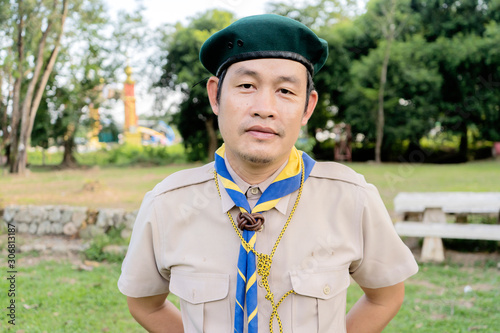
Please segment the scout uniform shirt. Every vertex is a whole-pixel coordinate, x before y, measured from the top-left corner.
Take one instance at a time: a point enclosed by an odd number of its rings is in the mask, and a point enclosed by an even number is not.
[[[269,277],[269,284],[277,302],[281,296],[293,288],[296,294],[289,295],[278,308],[284,332],[304,333],[321,332],[345,333],[346,293],[351,277],[359,284],[368,288],[379,288],[393,285],[403,281],[417,272],[418,267],[412,254],[396,234],[391,220],[375,187],[365,181],[363,177],[347,167],[334,162],[317,162],[304,185],[302,195],[296,211],[275,253]],[[214,180],[214,167],[211,163],[198,168],[180,171],[168,177],[146,195],[139,211],[118,284],[121,293],[131,297],[144,297],[170,292],[180,297],[182,317],[185,332],[233,333],[237,266],[240,241],[226,214],[229,210],[234,218],[240,212],[222,187],[220,198]],[[275,208],[263,213],[266,221],[263,230],[257,233],[256,251],[269,255],[289,215],[297,195],[296,191],[280,200]],[[258,276],[258,311],[259,333],[269,332],[269,321],[272,309],[269,301],[264,298],[266,293]],[[267,181],[246,191],[243,181],[228,167],[233,177],[253,205],[280,170]],[[280,332],[275,319],[273,332]]]

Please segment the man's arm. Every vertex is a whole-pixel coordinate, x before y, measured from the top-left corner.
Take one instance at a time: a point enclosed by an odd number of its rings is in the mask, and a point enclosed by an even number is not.
[[[127,301],[130,312],[137,322],[143,326],[150,333],[184,333],[181,315],[180,311],[171,302],[167,300],[168,293],[153,296],[136,298],[127,297]]]
[[[377,333],[382,331],[398,312],[403,302],[405,293],[404,282],[392,286],[381,288],[373,289],[361,287],[365,293],[352,308],[347,315],[347,333]]]

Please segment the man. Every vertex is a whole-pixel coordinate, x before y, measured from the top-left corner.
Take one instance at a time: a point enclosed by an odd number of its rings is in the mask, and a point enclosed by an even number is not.
[[[336,163],[315,161],[293,147],[301,127],[309,121],[318,100],[318,93],[313,89],[312,76],[325,64],[328,51],[326,43],[305,26],[293,20],[275,15],[259,15],[241,19],[210,37],[201,48],[200,60],[214,76],[208,80],[207,89],[213,111],[217,116],[224,145],[217,151],[214,162],[199,168],[179,172],[168,177],[147,194],[139,212],[118,285],[127,298],[130,311],[136,320],[150,332],[380,332],[397,313],[404,299],[404,280],[417,272],[418,268],[411,253],[398,237],[376,189],[351,169]],[[364,294],[346,316],[346,295],[351,276],[362,287]],[[165,298],[171,292],[178,296],[181,304],[181,312]]]

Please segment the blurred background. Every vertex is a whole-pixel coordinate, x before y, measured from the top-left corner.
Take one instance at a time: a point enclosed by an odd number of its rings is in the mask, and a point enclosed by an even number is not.
[[[286,15],[307,25],[329,42],[330,56],[326,66],[314,77],[320,100],[317,109],[296,145],[322,160],[435,163],[455,163],[486,159],[499,154],[500,130],[499,26],[500,14],[498,1],[348,1],[245,2],[241,1],[188,1],[179,5],[163,1],[61,1],[1,1],[0,32],[0,148],[2,165],[12,173],[23,173],[27,165],[59,164],[70,167],[83,164],[114,164],[114,160],[95,156],[96,152],[120,149],[125,144],[160,147],[179,145],[179,158],[187,162],[210,160],[221,139],[217,132],[217,124],[207,101],[204,83],[209,74],[198,61],[199,47],[209,35],[245,15],[263,13]]]
[[[5,222],[0,228],[0,265],[7,268],[9,223],[16,226],[16,262],[21,272],[16,296],[18,328],[2,319],[0,331],[25,332],[142,332],[129,314],[123,297],[115,288],[134,219],[144,194],[170,173],[210,161],[222,140],[204,88],[209,74],[198,61],[200,46],[210,35],[244,16],[266,13],[284,15],[304,23],[329,43],[329,60],[314,79],[320,100],[312,117],[295,145],[318,160],[342,162],[364,175],[368,181],[376,185],[395,223],[410,219],[425,220],[424,211],[399,210],[394,201],[400,192],[493,193],[493,208],[486,214],[446,212],[445,222],[496,226],[499,221],[500,161],[500,0],[309,0],[295,1],[191,0],[185,1],[135,0],[0,0],[0,214]],[[500,332],[500,243],[491,236],[487,239],[444,239],[445,259],[436,264],[420,261],[421,272],[407,283],[407,303],[385,332]],[[424,236],[404,238],[419,259]],[[359,287],[351,286],[348,307],[360,296]],[[1,293],[9,288],[5,279],[0,283]]]

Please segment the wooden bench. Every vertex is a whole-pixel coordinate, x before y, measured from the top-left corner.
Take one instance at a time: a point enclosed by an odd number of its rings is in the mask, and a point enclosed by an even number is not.
[[[431,261],[438,262],[444,261],[444,250],[441,238],[464,239],[471,239],[500,241],[500,225],[447,223],[446,215],[455,215],[459,221],[471,214],[495,215],[500,223],[500,193],[490,192],[444,192],[412,193],[404,192],[398,194],[394,200],[395,212],[403,215],[403,221],[395,223],[395,229],[400,236],[417,237],[424,237],[424,241],[420,261],[425,262]],[[416,214],[423,215],[422,220],[417,222],[406,220],[411,216]]]

